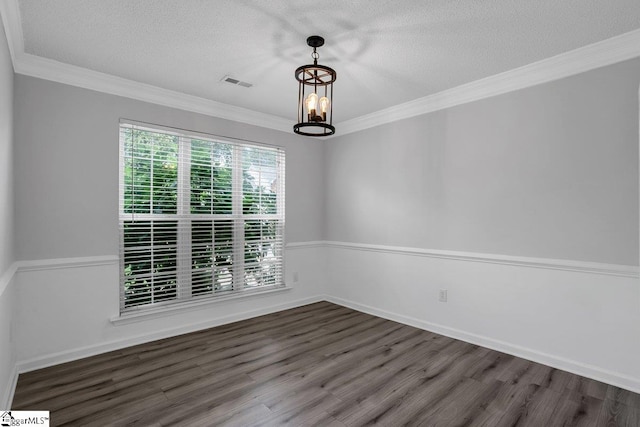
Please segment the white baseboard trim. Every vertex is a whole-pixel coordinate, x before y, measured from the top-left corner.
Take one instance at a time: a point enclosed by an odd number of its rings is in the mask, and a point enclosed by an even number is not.
[[[324,241],[325,247],[353,250],[425,257],[487,263],[508,265],[522,267],[568,271],[604,275],[635,278],[640,278],[640,270],[638,266],[633,266],[582,261],[503,255],[456,251],[393,246],[333,241]]]
[[[325,295],[326,301],[353,309],[362,312],[446,336],[473,344],[519,357],[596,380],[632,391],[640,394],[640,379],[631,377],[615,372],[606,370],[587,364],[541,352],[484,336],[425,321],[412,317],[391,312],[337,297]]]
[[[59,364],[155,340],[200,330],[296,307],[324,300],[395,321],[510,354],[611,384],[640,393],[640,379],[527,348],[434,323],[327,295],[319,295],[307,298],[190,324],[146,334],[119,339],[16,362],[16,372],[21,373]],[[564,270],[584,273],[638,278],[638,267],[573,261],[436,250],[330,241],[292,242],[286,245],[287,250],[301,250],[311,248],[326,248],[418,256],[556,270]],[[26,261],[16,261],[0,276],[0,294],[17,273],[22,272],[91,266],[114,265],[118,264],[118,257],[114,255],[103,256]],[[7,399],[13,396],[14,382],[5,394]]]
[[[19,373],[17,364],[15,363],[11,373],[10,378],[2,397],[2,400],[0,400],[0,410],[11,409],[11,406],[15,392],[16,387]]]
[[[10,381],[4,394],[4,399],[0,402],[5,404],[4,408],[10,408],[19,374],[60,364],[132,346],[247,319],[322,301],[326,301],[376,316],[432,332],[519,357],[579,375],[597,380],[635,392],[640,394],[640,380],[629,376],[572,360],[552,355],[484,336],[421,320],[416,318],[395,313],[341,298],[328,295],[318,295],[282,304],[197,323],[128,338],[57,353],[24,361],[20,361],[15,364]]]
[[[24,373],[108,352],[157,340],[180,335],[205,329],[269,314],[280,311],[290,309],[325,300],[322,294],[285,303],[248,311],[195,323],[158,331],[150,334],[145,334],[69,350],[27,360],[19,361],[17,365],[17,373]]]

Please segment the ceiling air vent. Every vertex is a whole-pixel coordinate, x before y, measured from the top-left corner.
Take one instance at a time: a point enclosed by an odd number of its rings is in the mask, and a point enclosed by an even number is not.
[[[246,82],[241,81],[237,79],[233,78],[229,76],[224,76],[221,80],[221,81],[240,86],[247,88],[251,87],[254,85],[253,84]]]

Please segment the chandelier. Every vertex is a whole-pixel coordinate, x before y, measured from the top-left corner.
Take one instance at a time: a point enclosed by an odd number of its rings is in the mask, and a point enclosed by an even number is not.
[[[305,65],[298,67],[295,72],[295,76],[299,84],[298,103],[298,122],[293,126],[294,132],[301,135],[317,137],[333,135],[336,129],[332,124],[333,92],[333,85],[337,76],[335,70],[329,67],[318,64],[319,55],[315,49],[324,45],[324,39],[318,35],[307,37],[307,44],[313,48],[312,56],[313,64]]]

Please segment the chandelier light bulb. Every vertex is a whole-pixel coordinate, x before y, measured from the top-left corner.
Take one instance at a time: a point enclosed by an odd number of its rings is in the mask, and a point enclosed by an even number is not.
[[[316,117],[316,113],[318,101],[318,97],[316,93],[312,93],[307,96],[305,103],[310,120]]]
[[[325,96],[324,96],[319,99],[320,113],[321,111],[323,121],[325,121],[327,112],[329,110],[330,104],[330,100]]]

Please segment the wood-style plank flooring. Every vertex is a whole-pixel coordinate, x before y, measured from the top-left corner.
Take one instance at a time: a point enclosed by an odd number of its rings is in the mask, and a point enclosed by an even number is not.
[[[328,303],[322,302],[218,327],[132,347],[20,375],[12,409],[50,410],[52,425],[105,426],[252,426],[256,425],[333,426],[387,425],[466,426],[640,426],[640,395],[543,365]]]

